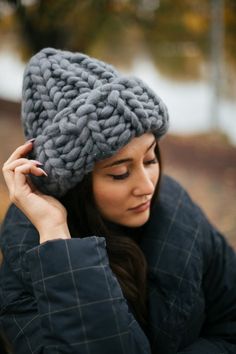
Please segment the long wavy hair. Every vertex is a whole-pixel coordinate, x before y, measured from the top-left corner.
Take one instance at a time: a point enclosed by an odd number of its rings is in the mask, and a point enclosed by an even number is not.
[[[68,216],[68,224],[72,237],[87,237],[93,235],[105,237],[110,266],[120,285],[123,293],[134,315],[144,330],[147,323],[147,310],[148,306],[147,301],[147,263],[144,255],[138,244],[139,237],[142,237],[142,227],[132,228],[125,227],[111,223],[104,219],[96,206],[93,194],[92,181],[92,174],[90,173],[74,188],[68,191],[66,195],[60,199],[67,210]],[[157,143],[155,152],[160,168],[160,176],[151,203],[151,209],[158,196],[162,169],[160,151]]]

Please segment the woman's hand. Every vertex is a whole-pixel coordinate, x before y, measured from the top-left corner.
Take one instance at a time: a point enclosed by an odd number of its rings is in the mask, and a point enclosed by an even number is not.
[[[40,178],[47,178],[47,174],[45,172],[40,166],[40,162],[33,160],[28,160],[25,156],[32,150],[33,141],[29,141],[17,148],[5,163],[3,166],[3,173],[9,192],[10,199],[28,218],[37,229],[40,236],[40,243],[50,240],[61,238],[70,238],[67,222],[67,213],[65,208],[58,200],[51,196],[45,195],[41,193],[34,187],[27,174],[32,174],[36,176],[43,176]]]

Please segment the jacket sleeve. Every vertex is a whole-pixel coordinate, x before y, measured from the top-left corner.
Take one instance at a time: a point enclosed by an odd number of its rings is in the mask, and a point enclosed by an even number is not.
[[[19,213],[13,207],[12,211],[15,216],[10,212],[7,217],[10,221],[4,225],[1,237],[4,259],[1,269],[1,325],[9,341],[17,353],[77,353],[104,354],[109,353],[150,354],[149,342],[128,307],[116,278],[110,269],[104,239],[93,236],[82,239],[76,238],[68,240],[59,239],[31,247],[27,242],[27,237],[31,238],[32,226],[25,220],[20,220],[16,217]],[[15,245],[12,241],[12,233],[16,236]]]
[[[236,354],[236,253],[229,245],[223,236],[206,221],[205,223],[207,230],[205,240],[203,240],[205,271],[202,284],[205,297],[205,321],[201,333],[200,338],[190,346],[177,354]]]

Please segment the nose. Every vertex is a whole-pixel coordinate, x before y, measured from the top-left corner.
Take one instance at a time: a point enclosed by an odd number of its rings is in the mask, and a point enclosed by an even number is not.
[[[154,193],[155,187],[155,183],[152,177],[148,171],[144,169],[143,169],[136,175],[135,184],[133,190],[133,195],[138,196],[148,195],[152,195]]]

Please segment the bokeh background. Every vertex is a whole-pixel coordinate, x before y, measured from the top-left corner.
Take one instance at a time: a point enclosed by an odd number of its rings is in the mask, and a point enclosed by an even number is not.
[[[161,141],[161,146],[165,171],[183,184],[193,198],[205,212],[212,223],[218,227],[236,249],[236,4],[235,0],[56,0],[0,0],[0,164],[2,165],[12,151],[24,141],[20,123],[20,108],[22,77],[25,64],[31,55],[44,47],[48,46],[82,52],[114,64],[123,73],[138,76],[148,83],[163,99],[169,108],[171,123],[169,135]],[[8,194],[2,176],[0,180],[0,224],[9,204]]]

